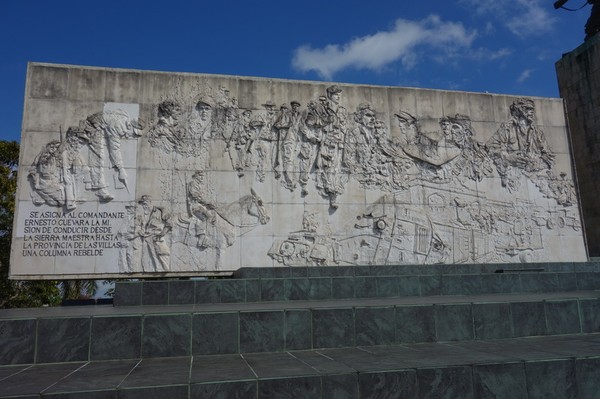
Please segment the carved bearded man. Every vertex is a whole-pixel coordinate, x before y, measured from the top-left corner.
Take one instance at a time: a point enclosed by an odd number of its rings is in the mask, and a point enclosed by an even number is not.
[[[489,143],[490,151],[502,180],[502,185],[510,190],[516,188],[518,179],[521,173],[528,175],[547,169],[551,169],[554,164],[554,156],[548,147],[543,131],[536,126],[535,106],[531,99],[520,98],[510,106],[511,118],[502,124]]]

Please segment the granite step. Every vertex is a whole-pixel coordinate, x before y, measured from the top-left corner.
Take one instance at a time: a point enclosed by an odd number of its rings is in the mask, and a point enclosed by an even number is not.
[[[441,296],[304,301],[202,304],[170,306],[137,306],[125,307],[95,306],[0,310],[0,364],[5,365],[119,360],[127,359],[271,352],[340,348],[380,345],[392,346],[413,343],[445,342],[594,333],[600,332],[600,291],[572,291],[566,292]]]
[[[194,398],[340,398],[485,398],[596,398],[600,389],[600,334],[577,334],[571,335],[437,343],[406,344],[391,346],[360,346],[352,348],[320,349],[274,353],[259,353],[126,359],[110,361],[88,361],[0,366],[0,398],[67,398],[71,399]]]
[[[565,292],[580,290],[600,290],[600,263],[596,262],[581,263],[554,263],[518,265],[512,264],[478,265],[427,265],[327,267],[301,267],[241,269],[231,278],[196,280],[134,281],[116,282],[114,306],[174,305],[212,303],[238,303],[343,299],[360,298],[391,298],[409,296],[500,294],[507,293]]]

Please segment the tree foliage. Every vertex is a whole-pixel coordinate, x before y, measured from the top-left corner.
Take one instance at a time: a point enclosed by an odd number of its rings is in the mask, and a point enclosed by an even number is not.
[[[57,305],[61,298],[60,291],[55,281],[14,281],[8,279],[13,223],[15,208],[15,200],[17,181],[17,169],[19,153],[19,144],[14,141],[10,142],[0,140],[0,308],[25,307],[33,307],[45,305]]]

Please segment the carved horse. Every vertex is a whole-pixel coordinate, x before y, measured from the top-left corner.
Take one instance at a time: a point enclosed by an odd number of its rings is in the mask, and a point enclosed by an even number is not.
[[[251,188],[251,194],[242,197],[237,201],[224,206],[216,210],[217,214],[230,224],[235,227],[239,228],[242,235],[248,232],[259,225],[263,225],[269,222],[270,218],[268,215],[262,200],[255,191]]]

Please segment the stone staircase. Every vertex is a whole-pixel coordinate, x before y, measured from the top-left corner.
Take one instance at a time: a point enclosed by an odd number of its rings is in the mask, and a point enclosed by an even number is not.
[[[434,398],[599,398],[600,390],[600,262],[575,263],[338,267],[241,269],[229,279],[117,282],[114,305],[0,310],[0,398]]]

